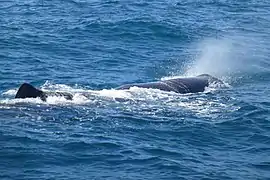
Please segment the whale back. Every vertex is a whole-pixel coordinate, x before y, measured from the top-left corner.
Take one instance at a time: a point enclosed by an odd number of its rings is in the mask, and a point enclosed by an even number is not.
[[[206,78],[200,78],[194,77],[196,78],[179,78],[162,81],[163,82],[172,87],[175,89],[174,92],[181,93],[190,93],[203,92],[205,89],[209,84],[208,79]]]
[[[162,90],[165,91],[170,91],[183,94],[186,93],[190,93],[203,92],[208,85],[214,82],[223,83],[222,81],[210,75],[206,74],[201,74],[201,75],[194,77],[181,78],[177,78],[155,82],[145,83],[133,84],[129,84],[121,86],[117,88],[115,88],[119,90],[128,89],[131,87],[149,88]]]

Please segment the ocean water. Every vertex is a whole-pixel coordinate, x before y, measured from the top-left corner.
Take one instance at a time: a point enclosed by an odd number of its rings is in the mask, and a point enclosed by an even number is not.
[[[191,0],[183,1],[171,0],[165,1],[91,0],[1,0],[0,5],[0,169],[0,179],[78,179],[200,179],[241,180],[270,179],[270,72],[269,68],[270,46],[270,3],[265,0],[234,0],[205,1]],[[114,90],[115,87],[128,83],[146,82],[182,76],[192,76],[207,73],[219,78],[226,82],[226,87],[211,86],[202,93],[181,95],[174,93],[148,89],[132,88],[128,90]],[[25,81],[41,89],[66,91],[75,95],[74,100],[70,101],[51,96],[46,103],[38,99],[13,99],[18,87]],[[80,93],[89,93],[89,98],[84,97]]]

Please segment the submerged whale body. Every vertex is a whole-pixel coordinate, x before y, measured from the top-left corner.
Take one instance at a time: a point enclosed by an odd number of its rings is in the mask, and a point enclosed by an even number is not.
[[[148,88],[153,89],[158,89],[163,91],[181,93],[181,94],[190,93],[203,92],[207,86],[212,83],[217,83],[222,84],[224,83],[220,80],[207,74],[203,74],[195,77],[179,78],[178,78],[147,83],[131,84],[124,85],[117,88],[115,89],[118,90],[122,90],[129,89],[132,87]],[[23,83],[20,87],[17,93],[16,94],[15,98],[35,98],[39,97],[41,100],[46,101],[47,97],[50,96],[59,96],[63,97],[68,100],[72,100],[73,96],[71,93],[63,92],[54,92],[44,91],[37,89],[31,85],[27,83]]]

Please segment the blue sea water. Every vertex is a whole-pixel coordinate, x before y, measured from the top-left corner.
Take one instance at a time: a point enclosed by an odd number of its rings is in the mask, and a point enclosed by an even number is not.
[[[204,1],[192,0],[183,1],[179,0],[157,1],[97,0],[1,0],[0,5],[0,148],[0,179],[164,179],[236,179],[243,180],[270,179],[270,91],[269,87],[270,73],[269,67],[270,45],[270,3],[265,0],[238,0],[208,0]],[[157,90],[134,88],[127,90],[114,90],[113,88],[127,83],[146,82],[181,76],[192,76],[206,72],[221,79],[228,85],[224,87],[212,86],[202,93],[182,95]],[[25,82],[30,83],[41,89],[66,91],[76,95],[73,101],[50,96],[46,103],[38,99],[13,99],[18,87]],[[81,92],[91,94],[88,98],[81,96]],[[122,102],[117,99],[128,99]]]

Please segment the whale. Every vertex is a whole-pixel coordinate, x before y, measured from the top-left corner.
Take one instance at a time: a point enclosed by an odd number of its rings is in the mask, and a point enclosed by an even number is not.
[[[43,91],[39,89],[35,88],[35,87],[28,83],[23,83],[19,88],[15,96],[15,98],[19,98],[23,99],[28,98],[39,98],[43,101],[47,101],[45,100],[50,96],[58,96],[63,97],[67,100],[71,100],[73,99],[73,95],[72,94],[67,92],[47,91]]]
[[[196,93],[205,91],[205,88],[209,86],[210,84],[214,83],[223,84],[223,82],[217,78],[214,77],[208,74],[202,74],[197,76],[191,77],[186,77],[176,78],[165,80],[157,81],[155,82],[143,83],[125,84],[114,89],[119,90],[126,90],[132,88],[130,87],[135,87],[151,89],[157,89],[162,91],[179,93],[181,94],[192,93]],[[43,101],[47,101],[45,100],[50,96],[58,96],[63,97],[67,100],[71,100],[73,99],[73,95],[72,94],[67,92],[53,91],[43,91],[39,89],[35,88],[35,87],[28,83],[23,83],[19,88],[15,96],[15,98],[39,98]]]

